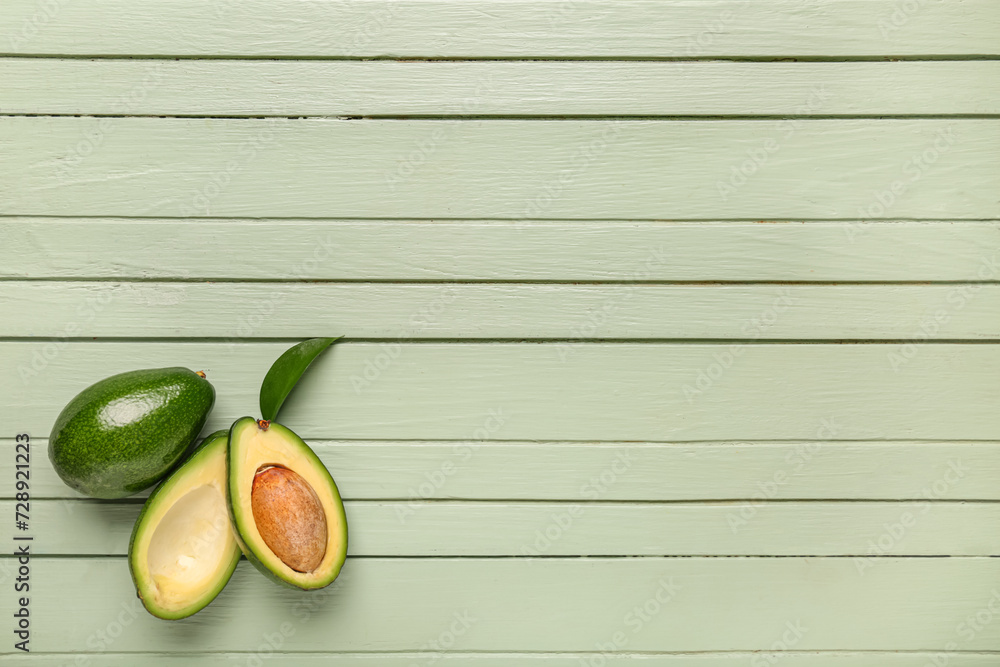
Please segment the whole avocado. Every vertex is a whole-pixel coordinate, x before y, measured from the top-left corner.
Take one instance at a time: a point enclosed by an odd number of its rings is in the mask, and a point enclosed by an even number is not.
[[[179,367],[131,371],[111,376],[88,387],[69,402],[56,419],[49,440],[49,457],[57,473],[67,485],[93,498],[114,499],[131,495],[150,487],[162,478],[178,463],[201,430],[214,403],[215,391],[203,374]]]

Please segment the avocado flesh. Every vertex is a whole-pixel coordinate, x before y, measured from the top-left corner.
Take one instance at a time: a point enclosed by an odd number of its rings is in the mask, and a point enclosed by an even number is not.
[[[215,399],[214,388],[205,378],[184,367],[139,370],[115,375],[91,385],[70,401],[56,419],[49,439],[49,456],[55,470],[67,485],[88,496],[105,499],[114,499],[132,495],[153,485],[178,463],[203,427]]]
[[[230,431],[227,465],[227,499],[231,518],[243,553],[258,570],[278,583],[306,590],[322,588],[334,582],[342,567],[347,553],[347,521],[339,491],[329,472],[312,450],[294,432],[272,421],[265,429],[250,416],[235,421]],[[294,570],[269,548],[257,527],[252,508],[253,483],[258,470],[271,466],[287,468],[303,478],[315,493],[324,511],[327,525],[325,552],[318,566],[306,573]]]
[[[241,553],[230,524],[225,498],[227,432],[221,431],[208,437],[189,459],[149,496],[135,525],[129,547],[129,568],[139,597],[148,611],[159,618],[173,620],[190,616],[210,603],[226,585],[235,569]]]

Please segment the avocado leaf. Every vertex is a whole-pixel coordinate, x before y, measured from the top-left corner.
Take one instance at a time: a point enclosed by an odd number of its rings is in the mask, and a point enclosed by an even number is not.
[[[272,421],[276,418],[279,410],[287,397],[311,363],[327,348],[342,337],[333,338],[315,338],[304,341],[287,350],[276,360],[267,373],[262,383],[259,402],[262,420]]]

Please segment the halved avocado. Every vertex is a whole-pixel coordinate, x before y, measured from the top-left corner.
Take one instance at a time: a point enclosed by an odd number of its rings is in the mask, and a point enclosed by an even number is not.
[[[280,424],[244,417],[234,423],[230,431],[227,461],[227,497],[231,519],[244,554],[257,569],[278,583],[306,590],[323,588],[334,581],[342,568],[347,552],[347,521],[339,491],[330,473],[312,450],[293,432]]]
[[[227,431],[220,431],[207,437],[182,466],[158,487],[147,500],[135,524],[129,547],[129,568],[139,597],[148,611],[159,618],[171,620],[187,617],[204,608],[221,592],[233,574],[241,554],[229,519],[225,498]]]

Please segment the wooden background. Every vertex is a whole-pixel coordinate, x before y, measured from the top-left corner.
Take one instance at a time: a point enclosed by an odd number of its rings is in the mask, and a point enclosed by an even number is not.
[[[2,658],[21,665],[371,665],[549,665],[986,667],[1000,664],[1000,347],[1000,4],[992,0],[437,0],[92,0],[4,0],[0,8],[0,400],[4,416],[0,539],[13,545],[13,435],[32,435],[31,655],[12,654],[13,559],[0,558]],[[346,334],[306,379],[281,420],[312,443],[342,487],[351,529],[350,557],[339,582],[321,594],[282,590],[242,563],[222,596],[192,619],[168,624],[141,611],[126,570],[127,539],[142,498],[112,503],[80,499],[56,478],[45,456],[46,436],[59,409],[83,387],[114,372],[175,364],[205,370],[219,393],[208,431],[256,410],[256,389],[270,362],[295,340]]]

